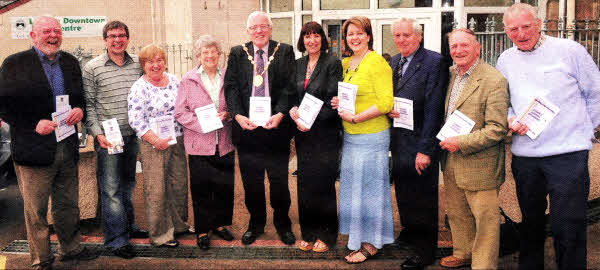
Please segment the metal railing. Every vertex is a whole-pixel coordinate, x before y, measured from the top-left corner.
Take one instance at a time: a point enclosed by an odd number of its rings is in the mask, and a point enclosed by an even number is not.
[[[590,20],[574,20],[570,26],[566,26],[564,19],[557,20],[544,20],[542,27],[542,33],[551,36],[570,39],[580,43],[585,47],[592,57],[597,65],[600,65],[600,19],[594,21]],[[472,17],[468,24],[469,29],[473,30],[482,46],[481,51],[481,58],[490,64],[495,65],[500,54],[505,50],[513,46],[512,42],[503,31],[496,31],[496,24],[493,17],[485,20],[485,32],[475,32],[477,23]],[[454,28],[458,24],[454,21]]]
[[[161,46],[165,51],[167,55],[167,72],[177,75],[180,78],[190,70],[194,68],[196,61],[192,50],[187,48],[181,44],[176,45],[162,44]],[[86,51],[80,44],[78,47],[74,49],[71,53],[78,58],[82,67],[90,60],[104,52],[104,50],[99,51],[95,51],[91,49]],[[132,54],[138,54],[144,46],[128,46],[128,52]]]

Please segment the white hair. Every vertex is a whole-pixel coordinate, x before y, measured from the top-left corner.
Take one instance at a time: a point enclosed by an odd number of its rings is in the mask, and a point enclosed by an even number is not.
[[[523,12],[530,13],[533,17],[536,22],[540,20],[539,19],[537,8],[525,3],[516,3],[511,6],[508,9],[504,14],[503,17],[503,24],[506,25],[507,23],[507,16],[515,14],[519,12]]]
[[[263,16],[267,19],[268,23],[269,26],[272,27],[272,21],[268,14],[266,12],[262,11],[254,11],[248,16],[247,23],[247,28],[250,28],[250,24],[252,19],[259,16]]]
[[[423,32],[422,27],[415,19],[411,18],[406,18],[402,17],[393,21],[391,30],[393,35],[394,27],[394,26],[400,23],[405,22],[411,23],[413,31],[416,34],[421,34],[421,36]]]
[[[217,51],[222,54],[222,48],[220,42],[211,35],[206,34],[208,35],[203,35],[198,38],[194,45],[195,54],[196,56],[200,55],[202,48],[213,46],[216,47]]]

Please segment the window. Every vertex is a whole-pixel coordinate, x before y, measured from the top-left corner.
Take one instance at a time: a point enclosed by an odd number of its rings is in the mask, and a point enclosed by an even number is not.
[[[272,39],[276,41],[288,44],[294,44],[292,38],[292,31],[293,23],[292,18],[272,18],[273,25],[272,34]]]
[[[378,8],[382,9],[389,8],[403,8],[424,7],[432,7],[432,0],[378,0]]]
[[[346,0],[321,0],[321,9],[326,10],[337,10],[360,9],[369,9],[369,0],[354,0],[350,1]]]
[[[312,10],[312,0],[302,0],[302,10]]]
[[[515,1],[513,0],[464,0],[464,6],[467,7],[476,7],[497,6],[505,6],[507,7],[512,5]]]
[[[294,11],[294,0],[271,0],[270,3],[270,12],[281,12]]]

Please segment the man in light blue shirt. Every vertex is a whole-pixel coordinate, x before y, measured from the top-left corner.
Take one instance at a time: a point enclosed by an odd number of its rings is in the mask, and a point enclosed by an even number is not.
[[[549,195],[551,223],[558,269],[586,269],[586,212],[590,181],[588,169],[588,156],[594,134],[594,128],[600,124],[600,71],[584,47],[574,41],[545,36],[540,33],[541,22],[534,7],[526,4],[514,4],[504,15],[505,32],[516,46],[503,52],[498,61],[497,67],[508,80],[510,92],[509,126],[514,135],[511,150],[513,154],[512,168],[516,184],[517,195],[523,216],[519,269],[544,269],[545,211],[547,207],[546,196]],[[530,127],[514,119],[526,112],[535,97],[540,97],[559,107],[559,112],[543,131],[534,140],[526,134]]]

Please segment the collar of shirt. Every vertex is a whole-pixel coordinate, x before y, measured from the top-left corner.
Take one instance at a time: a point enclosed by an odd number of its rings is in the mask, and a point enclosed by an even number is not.
[[[198,69],[197,68],[197,73],[200,74],[206,74],[208,75],[205,70],[204,71],[203,65],[200,65]],[[222,75],[221,70],[222,69],[217,68],[217,75],[221,76]]]
[[[269,43],[266,44],[266,45],[260,48],[257,46],[253,44],[254,51],[254,55],[257,55],[258,50],[262,49],[264,53],[263,54],[263,58],[267,57],[268,55],[268,51]]]
[[[50,60],[42,51],[37,48],[38,47],[33,46],[34,49],[38,55],[40,59],[43,63],[46,63],[52,65],[55,63],[57,63],[61,55],[60,51],[59,51],[54,59],[55,60]]]
[[[133,62],[133,60],[129,54],[125,51],[124,54],[124,64],[122,65],[125,65]],[[115,64],[115,65],[117,64],[113,61],[112,60],[109,55],[108,52],[105,52],[104,56],[105,58],[105,65],[107,65],[110,63]]]
[[[546,39],[546,35],[542,34],[540,34],[540,37],[534,46],[531,50],[522,50],[517,47],[517,49],[523,52],[531,52],[535,50],[541,46],[544,43]]]
[[[478,58],[474,64],[461,76],[459,73],[458,66],[456,65],[452,66],[452,72],[455,72],[457,77],[460,78],[464,78],[470,76],[479,63],[480,62],[480,58]]]
[[[405,72],[410,64],[411,60],[414,58],[414,54],[416,53],[412,53],[412,54],[406,57],[402,56],[402,57],[406,58],[406,61],[402,69],[402,74],[403,76]]]

